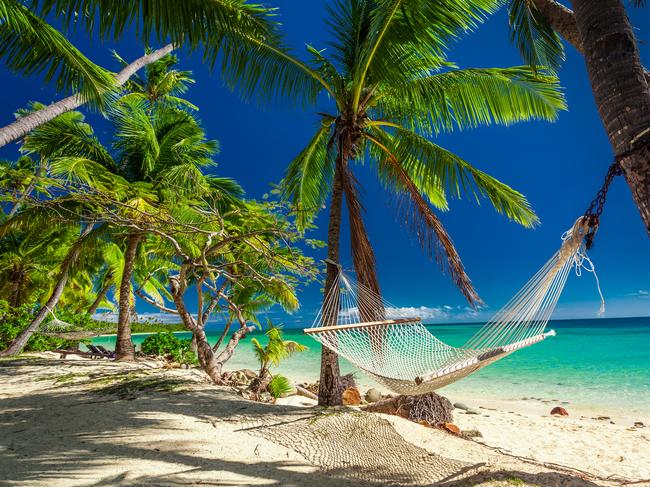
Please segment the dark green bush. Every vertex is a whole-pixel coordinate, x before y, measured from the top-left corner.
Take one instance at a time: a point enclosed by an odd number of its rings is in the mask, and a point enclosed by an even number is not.
[[[156,334],[148,336],[142,343],[141,350],[144,354],[158,356],[173,361],[188,364],[197,364],[196,355],[191,350],[191,339],[180,339],[171,332],[160,332]]]
[[[12,308],[6,300],[0,300],[0,350],[7,348],[20,332],[29,326],[37,308],[36,303],[26,303],[17,308]],[[35,333],[26,344],[25,351],[41,351],[54,350],[73,346],[78,343],[60,338]]]

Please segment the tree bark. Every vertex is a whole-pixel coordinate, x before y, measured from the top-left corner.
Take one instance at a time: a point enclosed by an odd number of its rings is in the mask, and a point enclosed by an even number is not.
[[[24,277],[24,273],[23,269],[19,267],[14,269],[11,276],[12,283],[9,303],[12,308],[16,308],[20,306],[21,302],[21,289],[23,282]]]
[[[232,319],[229,319],[226,323],[222,332],[219,338],[213,347],[212,347],[214,352],[217,352],[219,348],[223,342],[230,328],[232,323]]]
[[[52,120],[62,114],[80,107],[84,102],[80,95],[76,94],[65,98],[42,109],[21,117],[0,129],[0,147],[19,139],[38,127]],[[176,47],[172,44],[168,44],[162,48],[141,57],[124,67],[116,76],[116,87],[124,85],[128,79],[143,67],[156,61],[168,54],[172,52]]]
[[[342,176],[343,162],[340,157],[337,162],[334,177],[328,225],[328,253],[327,274],[323,296],[327,296],[337,280],[338,268],[332,263],[339,263],[340,257],[340,232],[342,212],[342,201],[343,197]],[[323,346],[321,356],[321,365],[318,398],[318,404],[322,406],[333,406],[342,405],[342,392],[340,384],[340,372],[338,355],[330,349]],[[332,309],[332,316],[326,316],[326,324],[336,324],[338,309],[338,303]]]
[[[573,11],[553,0],[532,0],[533,4],[546,19],[554,30],[577,49],[584,57],[597,108],[614,152],[618,157],[627,182],[648,234],[650,237],[650,149],[646,146],[650,141],[648,130],[650,126],[650,73],[642,67],[636,40],[624,7],[620,0],[572,0]]]
[[[116,348],[116,360],[135,360],[135,349],[132,342],[130,322],[131,318],[132,280],[134,265],[138,247],[141,240],[142,236],[138,234],[130,234],[127,239],[127,247],[124,258],[124,267],[120,286],[119,309]]]
[[[61,264],[56,284],[49,298],[45,304],[38,312],[27,328],[20,333],[12,342],[6,350],[0,352],[0,357],[6,356],[15,355],[21,352],[29,340],[47,316],[57,305],[65,288],[71,267],[78,259],[81,249],[81,245],[84,239],[92,229],[93,225],[91,224],[85,227],[79,238],[72,246]]]
[[[449,423],[453,421],[453,407],[448,399],[433,392],[416,396],[402,395],[372,403],[362,408],[365,411],[399,416],[418,423],[424,421],[431,426],[439,426],[445,423]]]
[[[197,321],[187,309],[184,300],[184,295],[186,287],[185,283],[179,282],[183,279],[180,275],[179,277],[170,278],[171,288],[171,294],[178,313],[187,329],[193,333],[193,339],[195,339],[197,348],[197,357],[202,368],[215,384],[223,384],[222,374],[223,364],[231,357],[238,342],[243,335],[251,330],[246,327],[245,331],[241,329],[234,333],[225,350],[217,357],[216,357],[212,348],[209,344],[204,329],[198,325]]]
[[[650,141],[650,91],[641,62],[637,43],[623,4],[618,0],[573,0],[576,23],[584,51],[584,57],[593,93],[600,116],[615,154],[620,157],[619,161],[649,236],[650,230],[650,149],[647,145]]]
[[[579,52],[584,55],[582,43],[576,22],[574,12],[563,5],[554,0],[531,0],[535,7],[549,23],[552,28],[559,34]],[[647,81],[650,85],[650,71],[644,69],[644,75]]]

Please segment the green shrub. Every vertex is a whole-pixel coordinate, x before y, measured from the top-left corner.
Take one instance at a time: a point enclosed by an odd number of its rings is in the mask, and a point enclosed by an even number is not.
[[[165,358],[165,359],[181,363],[190,364],[197,364],[196,355],[191,350],[191,339],[180,339],[171,332],[160,332],[156,334],[148,336],[142,343],[141,347],[141,351],[146,354]]]
[[[28,327],[33,318],[38,307],[35,302],[27,303],[13,309],[6,300],[0,300],[0,350],[7,348],[12,341],[16,338],[21,331]],[[65,348],[76,345],[77,342],[51,336],[35,333],[28,341],[24,350],[27,351],[45,351]]]

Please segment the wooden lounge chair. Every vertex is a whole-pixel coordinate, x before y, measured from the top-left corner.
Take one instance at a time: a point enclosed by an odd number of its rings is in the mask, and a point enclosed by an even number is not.
[[[95,348],[105,356],[108,358],[115,358],[115,351],[111,351],[100,345],[96,345]]]
[[[102,346],[96,346],[88,343],[87,347],[91,353],[98,356],[98,358],[114,358],[115,353],[109,351]]]
[[[59,353],[61,359],[65,359],[69,355],[75,355],[93,359],[100,358],[104,358],[103,354],[96,352],[85,352],[78,350],[69,350],[61,349],[56,351],[56,353]]]

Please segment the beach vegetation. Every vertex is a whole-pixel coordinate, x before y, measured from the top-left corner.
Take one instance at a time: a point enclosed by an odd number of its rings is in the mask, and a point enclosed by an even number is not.
[[[4,178],[17,189],[8,199],[11,215],[6,215],[3,227],[8,234],[48,223],[60,233],[47,241],[60,252],[50,260],[55,279],[23,337],[28,339],[56,306],[89,315],[101,307],[118,308],[116,356],[121,359],[134,358],[131,323],[137,299],[178,316],[185,329],[192,331],[200,363],[216,382],[221,380],[221,367],[231,357],[240,339],[258,325],[257,314],[278,303],[290,312],[298,307],[295,289],[302,277],[313,278],[312,260],[304,256],[295,244],[303,238],[283,203],[268,199],[262,203],[244,199],[243,190],[235,181],[213,175],[218,144],[207,137],[195,115],[196,107],[180,98],[192,83],[190,72],[176,70],[177,59],[170,55],[150,65],[142,77],[135,77],[121,96],[117,97],[105,113],[113,126],[110,144],[103,144],[79,112],[69,112],[41,126],[25,137],[23,152],[36,156],[40,163],[31,168],[32,189],[17,184],[16,164],[11,165]],[[203,328],[210,317],[218,314],[239,326],[218,354],[209,349]],[[200,310],[195,317],[188,316],[184,302],[186,289],[196,290]],[[25,343],[15,341],[3,354],[16,354]],[[66,235],[66,246],[60,244],[61,235]]]
[[[266,389],[273,398],[277,399],[285,395],[290,394],[296,390],[292,383],[287,377],[280,374],[274,374],[271,378],[266,387]]]
[[[5,300],[0,300],[0,350],[7,349],[20,333],[28,327],[34,316],[35,302],[30,302],[24,303],[17,307],[11,305]],[[33,334],[25,344],[24,350],[29,351],[44,351],[62,348],[69,346],[74,343],[61,338],[39,334]]]
[[[275,398],[292,390],[293,386],[286,378],[278,374],[271,374],[270,369],[271,366],[278,366],[281,362],[294,354],[305,351],[307,347],[295,341],[284,339],[281,328],[268,322],[268,328],[265,333],[268,342],[264,345],[256,338],[251,339],[253,350],[260,366],[257,378],[251,383],[251,388],[258,393],[267,390]]]
[[[160,332],[145,338],[141,345],[141,351],[145,354],[164,358],[169,361],[176,362],[182,364],[197,365],[197,360],[196,355],[191,349],[191,339],[180,339],[171,332]]]
[[[316,96],[316,83],[292,62],[282,41],[274,9],[244,0],[221,2],[192,2],[179,9],[175,3],[162,3],[150,0],[119,2],[111,0],[75,0],[35,1],[26,5],[17,0],[0,0],[0,22],[3,26],[1,35],[4,47],[0,52],[0,57],[13,72],[27,76],[44,72],[46,81],[53,81],[61,91],[72,92],[70,96],[39,109],[39,113],[23,114],[12,123],[0,129],[0,147],[18,139],[45,123],[88,102],[92,108],[103,109],[110,105],[114,93],[119,91],[139,69],[157,61],[179,48],[186,47],[194,51],[202,48],[205,64],[211,68],[218,66],[226,85],[231,88],[238,88],[243,97],[248,98],[254,93],[268,99],[285,92],[288,100],[297,101]],[[69,29],[79,32],[85,29],[92,38],[115,40],[127,32],[136,34],[144,46],[156,41],[166,45],[131,62],[116,74],[91,62],[65,38]],[[47,22],[53,22],[62,27],[62,33]]]

